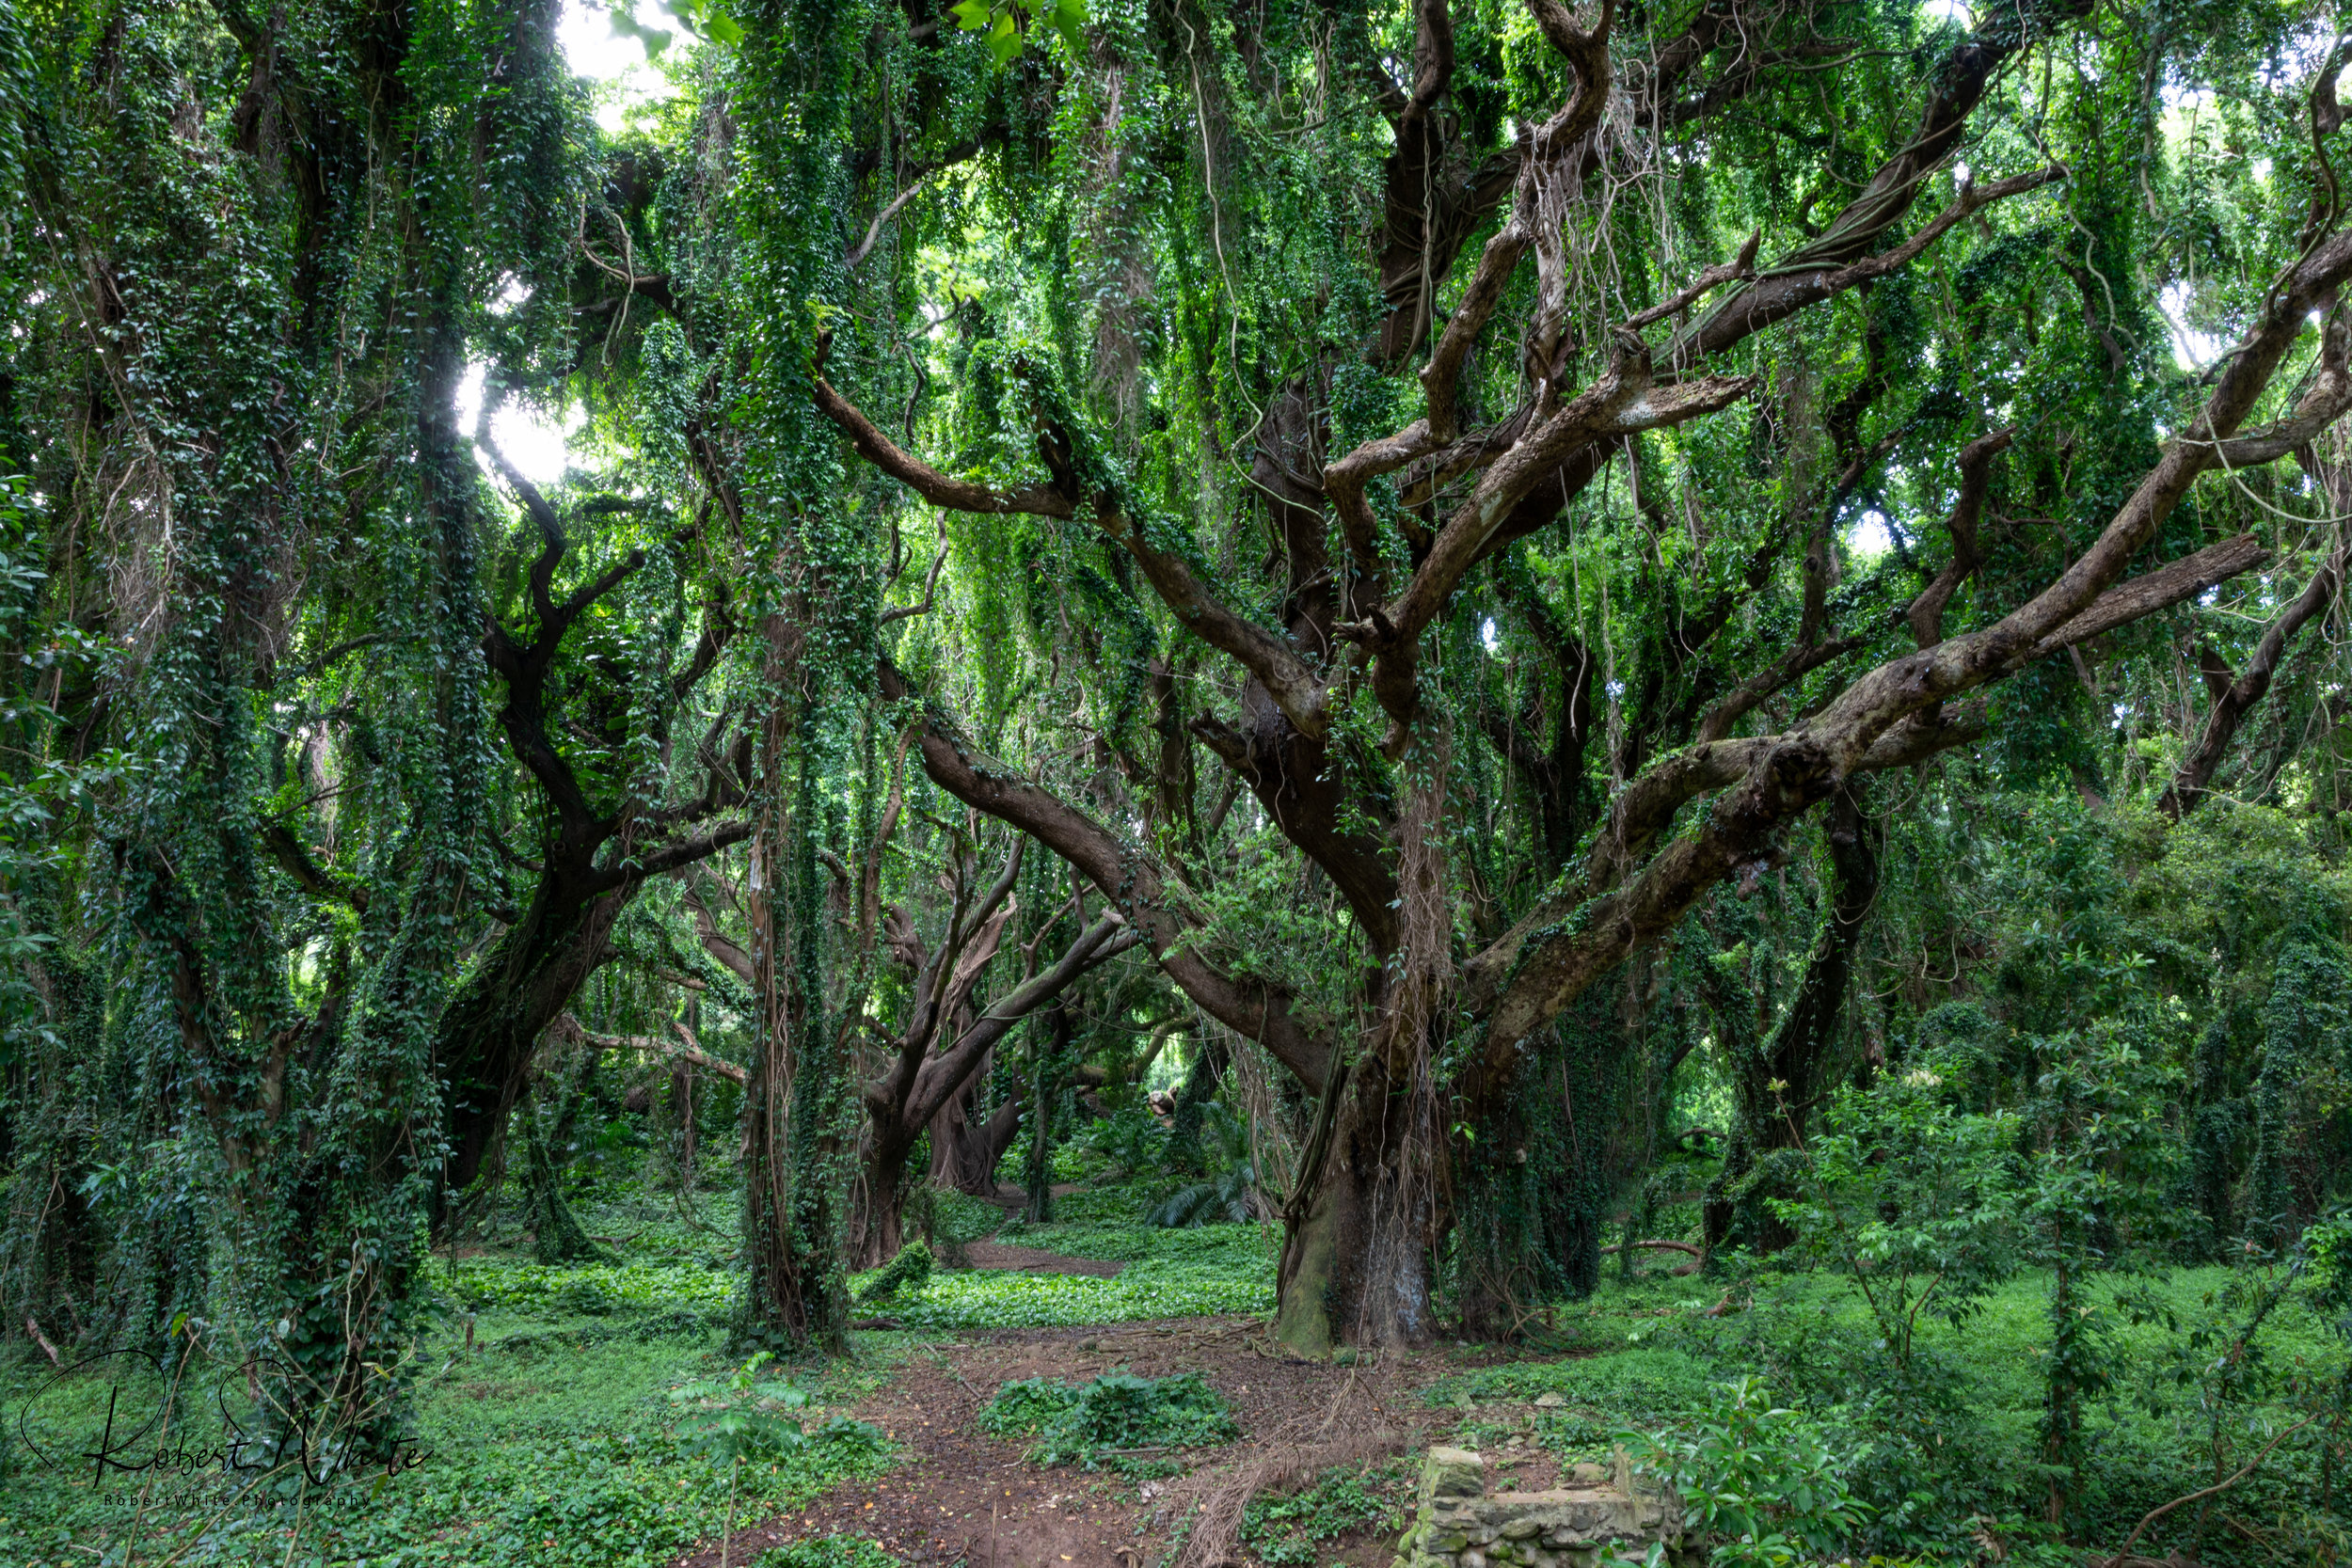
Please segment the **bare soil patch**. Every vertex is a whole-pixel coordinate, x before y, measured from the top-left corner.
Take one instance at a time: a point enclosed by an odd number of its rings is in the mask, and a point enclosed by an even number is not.
[[[972,1269],[1015,1271],[1038,1274],[1054,1274],[1107,1278],[1116,1277],[1125,1266],[1124,1262],[1070,1258],[1035,1248],[985,1241],[967,1243],[964,1250]]]
[[[984,1331],[914,1354],[890,1385],[853,1411],[906,1447],[910,1461],[878,1481],[846,1483],[806,1507],[736,1532],[728,1562],[747,1564],[771,1545],[835,1534],[863,1537],[924,1568],[1141,1568],[1164,1553],[1181,1522],[1238,1511],[1236,1482],[1295,1483],[1283,1470],[1398,1451],[1449,1415],[1427,1408],[1409,1393],[1447,1370],[1437,1351],[1394,1354],[1352,1369],[1292,1358],[1271,1346],[1260,1319],[1244,1317],[1070,1328]],[[1228,1402],[1244,1436],[1231,1445],[1149,1456],[1184,1465],[1184,1474],[1138,1483],[1111,1473],[1040,1468],[1024,1461],[1025,1443],[989,1438],[974,1425],[977,1413],[1004,1382],[1041,1375],[1081,1382],[1116,1369],[1153,1377],[1198,1370]],[[1394,1555],[1392,1539],[1331,1543],[1324,1560],[1379,1568]],[[721,1544],[712,1540],[680,1560],[675,1568],[719,1568]],[[1549,1483],[1538,1462],[1528,1462],[1519,1485],[1529,1491]]]

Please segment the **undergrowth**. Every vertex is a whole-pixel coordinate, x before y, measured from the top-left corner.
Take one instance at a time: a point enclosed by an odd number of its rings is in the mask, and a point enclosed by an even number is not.
[[[1042,1378],[1006,1383],[977,1418],[981,1430],[998,1437],[1035,1437],[1026,1457],[1043,1466],[1073,1465],[1091,1470],[1141,1452],[1208,1446],[1232,1440],[1239,1432],[1222,1398],[1197,1372],[1148,1380],[1116,1370],[1080,1386]]]
[[[1381,1465],[1343,1466],[1324,1472],[1309,1486],[1286,1496],[1260,1495],[1247,1505],[1238,1539],[1248,1559],[1265,1568],[1310,1568],[1325,1560],[1325,1544],[1353,1533],[1393,1536],[1403,1529],[1410,1509],[1413,1488],[1412,1467],[1401,1460]]]
[[[901,1568],[901,1560],[870,1541],[845,1535],[831,1535],[818,1539],[797,1542],[769,1549],[755,1560],[750,1568]]]

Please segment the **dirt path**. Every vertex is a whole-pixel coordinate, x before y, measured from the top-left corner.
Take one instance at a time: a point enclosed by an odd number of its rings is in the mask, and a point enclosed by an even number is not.
[[[1108,1278],[1116,1277],[1125,1266],[1123,1262],[1097,1259],[1073,1259],[1035,1248],[985,1241],[967,1243],[965,1250],[970,1266],[975,1269],[1044,1273]]]
[[[1269,1347],[1262,1319],[1223,1318],[1060,1329],[993,1331],[914,1353],[887,1387],[854,1411],[906,1447],[910,1460],[878,1481],[845,1483],[806,1508],[737,1533],[727,1557],[735,1564],[748,1563],[771,1545],[835,1533],[868,1538],[911,1563],[932,1568],[1142,1568],[1165,1551],[1173,1526],[1220,1477],[1338,1432],[1382,1434],[1392,1446],[1438,1418],[1407,1392],[1441,1373],[1435,1352],[1351,1370],[1285,1357]],[[1003,1382],[1037,1376],[1086,1381],[1117,1367],[1148,1377],[1200,1370],[1229,1402],[1244,1435],[1236,1444],[1170,1455],[1195,1475],[1136,1487],[1114,1474],[1036,1468],[1022,1459],[1025,1443],[987,1438],[973,1425],[976,1413]],[[1379,1567],[1393,1557],[1392,1540],[1333,1542],[1319,1560]],[[717,1568],[721,1553],[714,1540],[681,1560],[676,1568]]]

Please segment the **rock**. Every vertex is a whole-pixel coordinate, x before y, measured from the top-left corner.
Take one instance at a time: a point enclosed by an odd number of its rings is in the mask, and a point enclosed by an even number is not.
[[[1485,1491],[1483,1456],[1474,1451],[1452,1447],[1438,1447],[1430,1449],[1426,1456],[1422,1492],[1425,1500],[1442,1497],[1480,1497]]]
[[[1629,1560],[1641,1560],[1654,1544],[1662,1544],[1677,1564],[1696,1561],[1685,1539],[1683,1499],[1645,1477],[1636,1477],[1627,1454],[1614,1454],[1613,1475],[1594,1465],[1574,1467],[1576,1484],[1555,1491],[1521,1494],[1504,1488],[1489,1495],[1484,1488],[1484,1458],[1472,1449],[1439,1447],[1426,1454],[1415,1516],[1400,1548],[1405,1568],[1593,1568],[1608,1549]]]
[[[1556,1391],[1547,1391],[1536,1398],[1533,1402],[1536,1408],[1552,1409],[1564,1407],[1566,1403],[1565,1397]]]

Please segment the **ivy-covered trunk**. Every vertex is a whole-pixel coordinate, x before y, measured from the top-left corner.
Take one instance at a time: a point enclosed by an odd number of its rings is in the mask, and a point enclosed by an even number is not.
[[[768,720],[761,761],[768,792],[753,850],[748,894],[758,1006],[757,1046],[744,1099],[743,1245],[748,1266],[740,1337],[771,1345],[839,1347],[845,1342],[848,1306],[839,1203],[846,1072],[823,986],[827,915],[813,822],[818,793],[810,716],[803,704],[781,699],[802,652],[801,629],[781,614],[771,618],[770,691],[780,694]]]
[[[461,1207],[484,1173],[492,1148],[518,1104],[528,1083],[528,1067],[544,1036],[605,957],[612,926],[634,889],[617,891],[566,906],[549,879],[543,879],[531,907],[517,924],[507,928],[460,988],[439,1022],[436,1053],[444,1076],[449,1132],[448,1159],[435,1195],[437,1217],[446,1222],[453,1203]]]
[[[1879,892],[1878,827],[1862,810],[1862,784],[1856,780],[1831,797],[1825,811],[1827,911],[1812,947],[1796,994],[1785,1013],[1759,1039],[1742,1016],[1741,998],[1715,1007],[1725,1057],[1732,1066],[1738,1113],[1723,1168],[1703,1203],[1704,1238],[1710,1250],[1737,1242],[1771,1253],[1789,1245],[1794,1233],[1772,1208],[1772,1199],[1794,1197],[1798,1189],[1797,1160],[1809,1117],[1828,1092],[1836,1038],[1849,991],[1854,948]]]

